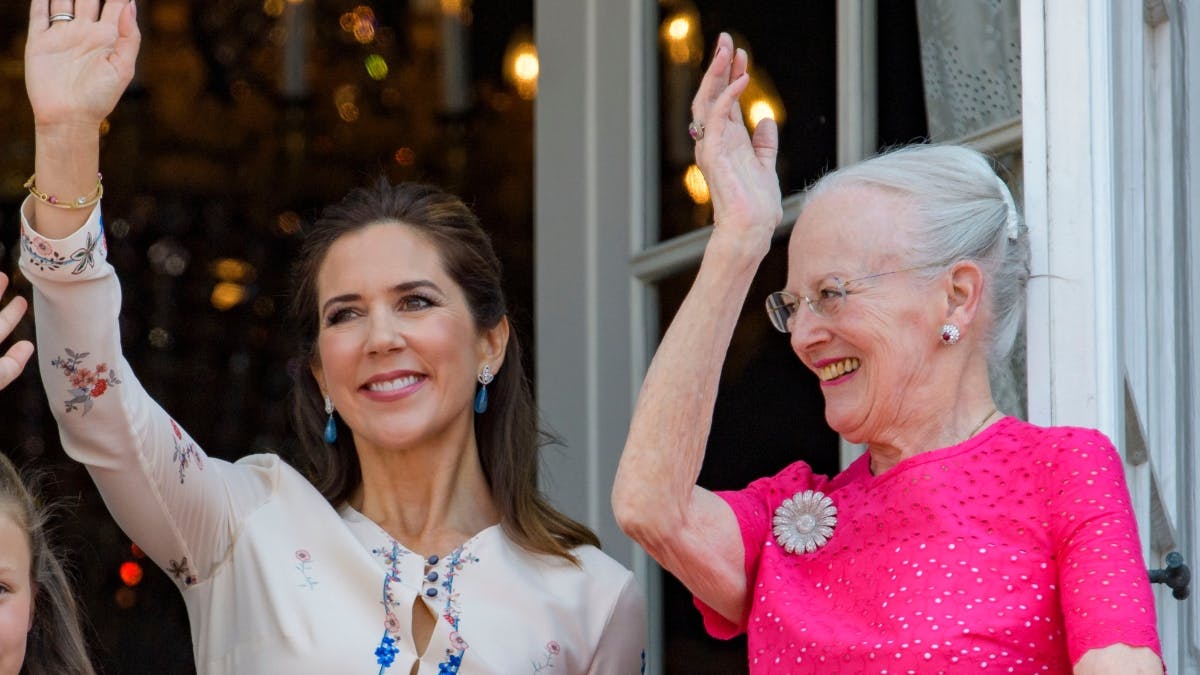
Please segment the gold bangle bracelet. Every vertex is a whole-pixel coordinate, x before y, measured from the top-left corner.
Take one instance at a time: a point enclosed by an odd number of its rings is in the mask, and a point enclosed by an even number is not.
[[[56,197],[41,190],[35,185],[36,174],[32,175],[23,185],[33,197],[46,204],[57,208],[70,209],[77,209],[91,206],[99,202],[103,195],[102,175],[98,172],[96,187],[90,195],[77,198],[73,201],[63,202]]]

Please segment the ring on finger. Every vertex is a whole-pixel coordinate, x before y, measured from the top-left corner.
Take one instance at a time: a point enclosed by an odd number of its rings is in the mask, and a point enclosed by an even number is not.
[[[704,138],[705,130],[704,124],[698,121],[694,120],[688,125],[688,132],[690,137],[697,142]]]
[[[58,13],[51,16],[50,15],[49,22],[51,24],[58,22],[69,22],[75,19],[75,15],[71,13],[67,13]]]

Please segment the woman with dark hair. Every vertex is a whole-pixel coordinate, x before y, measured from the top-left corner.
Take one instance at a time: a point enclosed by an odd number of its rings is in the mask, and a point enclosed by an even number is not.
[[[122,358],[117,322],[121,290],[106,254],[99,208],[98,128],[130,80],[139,40],[134,4],[123,0],[33,1],[25,73],[37,127],[35,171],[22,215],[22,268],[33,283],[44,382],[68,453],[86,464],[120,525],[177,582],[189,610],[199,673],[239,673],[632,673],[640,671],[645,634],[644,604],[632,574],[600,551],[594,533],[551,508],[538,491],[538,423],[500,286],[499,262],[474,215],[456,198],[431,186],[374,184],[326,210],[306,239],[297,269],[294,308],[307,366],[296,378],[293,411],[309,479],[274,455],[252,455],[233,464],[210,458],[144,391]]]
[[[40,505],[14,465],[4,454],[0,454],[0,675],[90,675],[94,673],[87,651],[74,593],[59,558],[50,542],[48,521],[49,509]],[[32,343],[22,340],[14,343],[0,358],[0,390],[11,383],[21,372],[34,350]],[[8,336],[27,309],[27,302],[19,296],[12,299],[0,312],[0,340]],[[8,277],[0,272],[0,295],[8,285]]]

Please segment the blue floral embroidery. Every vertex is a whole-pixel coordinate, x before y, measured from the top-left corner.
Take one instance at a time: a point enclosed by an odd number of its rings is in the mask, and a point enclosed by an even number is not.
[[[304,581],[298,585],[298,587],[313,590],[319,582],[311,577],[309,573],[312,560],[311,554],[306,549],[299,549],[295,552],[295,556],[299,563],[295,566],[304,578]]]
[[[394,609],[398,606],[391,588],[392,583],[401,583],[400,559],[411,553],[402,547],[394,540],[390,539],[390,547],[373,549],[372,554],[382,559],[387,568],[383,582],[381,603],[385,611],[383,635],[379,646],[375,651],[377,662],[381,667],[379,673],[381,674],[392,665],[399,650],[394,645],[399,637],[400,623]]]
[[[377,661],[381,666],[381,673],[394,663],[395,657],[399,650],[394,645],[395,641],[385,633],[380,645],[375,651]]]
[[[72,398],[64,402],[66,412],[72,412],[82,407],[82,414],[85,415],[93,408],[94,400],[104,394],[111,385],[117,385],[121,383],[115,372],[108,367],[107,363],[99,363],[94,370],[82,366],[83,361],[90,356],[90,352],[76,352],[68,348],[64,348],[66,356],[57,357],[51,361],[51,366],[60,369],[69,380],[72,387],[68,390]]]
[[[95,256],[98,248],[102,254],[106,249],[103,224],[101,221],[99,233],[93,238],[92,232],[87,234],[84,246],[72,253],[70,257],[65,257],[60,253],[47,241],[40,237],[30,237],[23,227],[21,233],[21,246],[32,264],[37,268],[44,271],[55,271],[72,262],[76,263],[70,274],[77,275],[95,266]]]
[[[177,463],[180,483],[184,484],[186,470],[193,461],[199,470],[203,470],[203,463],[201,454],[192,441],[183,437],[182,430],[172,418],[170,421],[175,439],[174,446],[173,461]]]
[[[533,673],[540,673],[554,668],[553,658],[557,656],[561,653],[561,648],[558,642],[554,641],[546,643],[544,660],[540,663],[536,662],[533,663]]]
[[[452,626],[453,630],[450,636],[451,648],[446,650],[447,659],[439,664],[439,675],[453,675],[458,673],[465,653],[469,646],[460,634],[460,615],[459,596],[453,589],[455,579],[466,563],[474,563],[479,561],[478,557],[466,553],[462,546],[449,555],[447,563],[447,570],[441,585],[445,591],[446,603],[441,616]]]

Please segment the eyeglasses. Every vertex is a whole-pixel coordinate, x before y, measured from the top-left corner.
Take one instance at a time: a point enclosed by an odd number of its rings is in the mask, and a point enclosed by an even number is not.
[[[766,311],[773,327],[779,332],[790,333],[789,322],[796,313],[800,301],[803,300],[810,310],[818,316],[828,318],[833,316],[844,306],[847,296],[852,292],[847,290],[847,285],[875,278],[932,267],[938,265],[924,265],[863,276],[844,281],[836,276],[830,276],[819,284],[815,297],[805,296],[798,296],[786,291],[775,291],[766,297]]]

